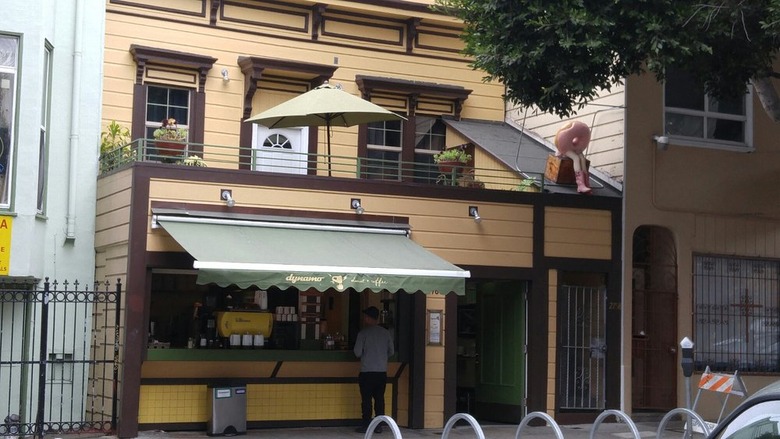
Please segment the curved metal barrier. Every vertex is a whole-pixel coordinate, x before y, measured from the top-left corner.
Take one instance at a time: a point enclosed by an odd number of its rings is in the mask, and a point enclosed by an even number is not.
[[[447,439],[449,436],[449,434],[457,421],[464,420],[468,422],[472,428],[477,434],[477,439],[485,439],[484,433],[479,424],[474,417],[466,413],[456,413],[448,420],[445,426],[441,436],[442,439]]]
[[[363,439],[369,439],[373,437],[374,431],[376,427],[380,426],[383,422],[387,424],[393,434],[394,439],[402,439],[402,436],[397,424],[390,416],[385,415],[381,415],[373,418],[369,425]]]
[[[515,439],[519,439],[521,432],[528,424],[532,419],[540,418],[546,421],[548,425],[552,427],[556,435],[557,439],[564,439],[563,434],[557,422],[550,416],[546,413],[537,411],[528,414],[523,418],[516,431]]]
[[[627,414],[622,411],[618,410],[613,410],[609,409],[611,410],[606,410],[600,414],[594,422],[593,426],[591,430],[589,438],[594,439],[596,431],[603,421],[610,416],[614,416],[623,421],[628,425],[635,439],[640,439],[640,434],[634,422]]]
[[[657,439],[662,438],[662,433],[665,428],[667,423],[671,420],[674,415],[685,414],[689,415],[689,423],[691,417],[701,426],[705,437],[709,436],[710,432],[709,426],[698,413],[686,408],[675,408],[667,413],[662,419],[659,424],[656,436]],[[686,438],[690,435],[686,433]]]

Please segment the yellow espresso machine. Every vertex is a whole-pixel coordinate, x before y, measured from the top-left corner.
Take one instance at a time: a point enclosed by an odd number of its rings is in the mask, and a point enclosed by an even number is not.
[[[224,311],[222,312],[217,312],[217,330],[220,336],[228,339],[231,347],[252,348],[258,348],[263,347],[270,338],[273,327],[273,314],[266,311]]]

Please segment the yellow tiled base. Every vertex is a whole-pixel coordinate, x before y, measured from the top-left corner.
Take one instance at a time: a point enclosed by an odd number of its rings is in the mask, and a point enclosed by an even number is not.
[[[315,383],[311,384],[251,384],[247,386],[247,421],[302,420],[343,419],[355,419],[361,417],[359,388],[356,384],[346,383]],[[140,393],[139,424],[204,422],[208,421],[209,388],[205,385],[142,385]],[[392,414],[392,385],[388,385],[385,396],[386,412]]]

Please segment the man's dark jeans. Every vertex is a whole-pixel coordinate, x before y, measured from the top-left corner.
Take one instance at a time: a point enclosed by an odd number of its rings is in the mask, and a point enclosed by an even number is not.
[[[368,426],[372,418],[372,399],[374,411],[376,416],[385,415],[385,403],[384,399],[387,377],[386,372],[361,372],[358,379],[361,397],[362,420],[364,428]]]

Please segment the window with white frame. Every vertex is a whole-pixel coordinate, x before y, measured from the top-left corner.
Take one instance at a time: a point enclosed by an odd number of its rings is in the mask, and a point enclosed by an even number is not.
[[[780,261],[703,255],[694,255],[694,326],[695,358],[697,369],[703,370],[707,365],[713,370],[725,371],[736,370],[743,372],[780,372]]]
[[[146,104],[146,138],[152,138],[154,130],[161,127],[163,119],[175,118],[178,128],[189,129],[190,109],[190,90],[181,88],[176,88],[150,85],[148,88]]]
[[[446,149],[446,126],[441,117],[424,115],[415,115],[415,179],[419,182],[428,182],[435,181],[439,173],[434,164],[433,156]]]
[[[0,207],[10,208],[10,196],[12,176],[13,150],[15,107],[16,100],[19,51],[19,40],[15,37],[0,34]]]
[[[744,96],[730,99],[717,99],[705,93],[703,85],[696,81],[693,76],[683,71],[671,69],[666,73],[665,90],[665,133],[682,145],[699,146],[748,151],[752,150],[752,113],[750,103],[751,95],[747,89]]]
[[[400,165],[403,146],[403,121],[399,120],[375,122],[367,124],[367,154],[368,154],[365,172],[366,178],[377,179],[400,179]]]
[[[47,176],[48,144],[48,134],[50,115],[51,73],[52,47],[47,43],[44,54],[44,60],[42,72],[43,79],[40,128],[39,139],[38,189],[37,192],[37,212],[41,214],[45,213],[45,196]]]

